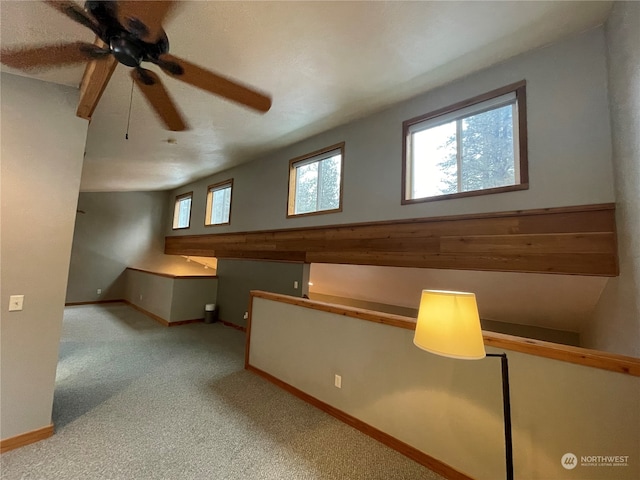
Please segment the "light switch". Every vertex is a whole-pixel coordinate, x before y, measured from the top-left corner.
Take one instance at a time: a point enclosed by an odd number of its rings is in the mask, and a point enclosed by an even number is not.
[[[23,307],[24,295],[10,295],[9,311],[22,311]]]

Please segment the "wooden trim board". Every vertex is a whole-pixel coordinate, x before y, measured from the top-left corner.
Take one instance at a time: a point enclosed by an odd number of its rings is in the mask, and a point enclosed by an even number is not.
[[[482,331],[485,345],[576,364],[640,377],[640,359],[606,352],[536,340],[486,331]],[[332,304],[296,297],[255,290],[250,293],[251,300],[250,307],[253,303],[253,298],[261,298],[354,318],[411,330],[415,330],[416,319],[407,317],[351,307]],[[249,312],[248,327],[251,322],[251,308]],[[247,346],[245,364],[248,363],[248,348]]]
[[[614,203],[569,207],[413,219],[289,229],[217,234],[170,236],[165,237],[165,254],[305,262],[495,271],[611,276],[618,276],[618,261]]]
[[[288,199],[286,218],[292,218],[335,213],[343,211],[344,163],[345,165],[345,141],[340,142],[340,143],[323,148],[310,153],[299,156],[289,161]],[[340,150],[340,170],[338,207],[326,210],[316,210],[304,213],[295,213],[296,193],[296,173],[297,165],[301,163],[314,163],[330,157],[329,153]]]
[[[226,321],[221,319],[217,319],[219,320],[217,321],[225,326],[244,332],[248,331],[247,330],[247,327],[242,326],[235,323]]]
[[[111,300],[99,300],[91,301],[75,302],[71,302],[65,303],[65,307],[72,306],[90,305],[93,304],[100,304],[117,303],[124,302],[124,300],[120,299],[113,299]]]
[[[139,306],[134,304],[127,300],[123,300],[123,303],[127,304],[127,305],[151,318],[162,325],[166,327],[173,327],[187,324],[204,322],[204,318],[193,319],[171,322]]]
[[[169,322],[163,318],[159,316],[154,314],[147,310],[127,300],[123,300],[123,302],[132,308],[145,315],[149,317],[162,325],[167,327],[169,326]]]
[[[212,227],[228,225],[231,223],[231,215],[233,211],[232,204],[233,206],[233,177],[231,178],[208,186],[206,192],[206,203],[204,223],[204,227]],[[213,207],[213,199],[215,191],[227,189],[225,188],[230,188],[229,210],[228,221],[220,223],[208,223],[211,219],[211,215]]]
[[[422,465],[450,480],[473,480],[473,478],[457,470],[445,463],[433,457],[358,419],[316,398],[249,364],[245,364],[245,368],[310,404],[393,449]]]
[[[172,327],[190,324],[197,323],[202,323],[204,322],[204,318],[198,318],[196,319],[191,319],[172,322],[168,322],[168,327]]]
[[[12,437],[0,440],[0,454],[12,450],[43,440],[50,437],[54,434],[54,425],[50,423],[50,425],[31,431]]]
[[[137,268],[131,267],[127,267],[126,270],[130,270],[149,274],[157,276],[175,279],[197,279],[218,278],[218,276],[214,274],[212,275],[202,274],[204,275],[178,275],[158,272]]]
[[[402,125],[402,194],[401,201],[403,205],[482,195],[529,189],[528,160],[528,145],[526,101],[526,81],[523,80],[491,91],[424,114],[404,121]],[[517,117],[518,128],[513,130],[514,136],[513,146],[517,148],[515,175],[517,183],[500,187],[468,191],[462,191],[434,196],[411,198],[410,185],[412,155],[410,145],[413,126],[430,121],[430,125],[423,125],[423,128],[431,128],[435,126],[431,121],[446,114],[455,114],[449,121],[454,121],[462,118],[454,113],[460,114],[460,110],[470,107],[476,107],[469,115],[476,115],[482,111],[481,103],[512,93],[514,95],[513,104],[516,108],[514,113]]]
[[[584,348],[519,337],[494,332],[482,331],[485,345],[553,359],[557,360],[634,376],[640,376],[640,359],[622,355]]]
[[[68,303],[64,306],[76,306],[96,304],[117,303],[123,303],[151,318],[162,325],[168,327],[172,327],[195,323],[200,323],[204,322],[204,318],[200,318],[176,321],[174,322],[170,322],[163,318],[127,300],[121,299],[116,300],[94,301]],[[246,328],[233,323],[220,320],[223,325],[243,331],[246,331]]]

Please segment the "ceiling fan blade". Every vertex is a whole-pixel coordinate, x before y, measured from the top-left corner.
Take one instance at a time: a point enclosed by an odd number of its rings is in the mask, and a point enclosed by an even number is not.
[[[161,55],[158,64],[167,74],[177,79],[209,92],[223,97],[261,112],[267,112],[271,106],[271,98],[249,87],[236,82],[228,78],[218,75],[199,66],[182,59],[169,54]],[[175,68],[166,68],[163,63],[182,66],[183,74],[175,73]]]
[[[51,0],[44,0],[44,3],[57,10],[72,20],[92,30],[98,37],[101,34],[99,25],[77,4],[71,1]]]
[[[147,100],[149,104],[164,123],[169,130],[176,131],[182,131],[187,129],[187,125],[172,99],[165,88],[160,79],[154,72],[141,68],[131,69],[131,76]]]
[[[85,3],[85,10],[89,16],[96,20],[99,25],[105,30],[122,28],[117,17],[117,2],[112,0],[107,1],[103,0],[87,0]]]
[[[116,59],[113,55],[109,55],[98,61],[91,61],[87,63],[80,86],[80,95],[76,115],[90,121],[94,111],[118,63]],[[105,49],[106,45],[97,36],[94,42],[94,46],[99,49]]]
[[[38,47],[26,48],[6,49],[0,50],[0,62],[8,66],[22,70],[29,70],[82,63],[92,59],[98,59],[109,54],[109,51],[101,49],[95,45],[83,42],[74,42],[70,43],[49,45]]]
[[[175,1],[147,0],[149,1],[134,1],[126,0],[117,2],[117,15],[120,23],[132,33],[148,43],[154,43],[160,39],[163,35],[163,23],[175,6]]]

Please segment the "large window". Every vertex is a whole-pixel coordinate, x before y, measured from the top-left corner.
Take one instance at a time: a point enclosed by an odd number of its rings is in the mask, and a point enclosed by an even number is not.
[[[230,220],[231,203],[232,195],[233,179],[215,184],[208,187],[205,224],[206,226],[229,224]]]
[[[524,189],[528,187],[525,84],[523,81],[404,122],[403,127],[404,144],[403,175],[403,204]]]
[[[176,197],[175,204],[173,222],[173,229],[185,229],[190,227],[191,208],[193,192],[189,192]]]
[[[342,210],[342,172],[344,153],[344,142],[310,154],[290,160],[289,186],[288,217],[303,215],[334,212]]]

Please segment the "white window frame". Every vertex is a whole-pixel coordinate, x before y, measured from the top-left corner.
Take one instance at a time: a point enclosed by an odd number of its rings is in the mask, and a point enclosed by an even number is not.
[[[173,230],[177,230],[186,229],[190,228],[190,223],[192,210],[193,198],[193,191],[176,196],[175,201],[173,220]],[[180,212],[182,203],[189,199],[189,212],[187,220],[187,225],[181,227],[179,222],[180,218]]]
[[[289,161],[289,184],[288,199],[287,218],[341,212],[343,205],[344,162],[345,141],[340,143],[330,146],[303,156],[297,157]],[[314,163],[317,163],[340,154],[340,167],[339,204],[337,208],[329,209],[318,209],[310,212],[296,213],[296,192],[297,168]]]
[[[212,226],[229,225],[231,222],[231,209],[233,197],[233,178],[207,186],[207,196],[205,216],[205,226]],[[213,201],[215,192],[226,189],[230,189],[229,207],[229,211],[227,214],[227,222],[213,222],[211,217],[214,209]]]
[[[464,197],[506,192],[510,191],[528,189],[529,185],[528,172],[526,116],[526,81],[521,81],[492,91],[484,94],[403,122],[402,204],[409,204]],[[514,105],[513,129],[515,183],[511,185],[470,191],[461,191],[460,178],[458,182],[458,192],[424,197],[412,197],[413,177],[412,134],[457,120],[461,120],[465,118],[508,105]]]

